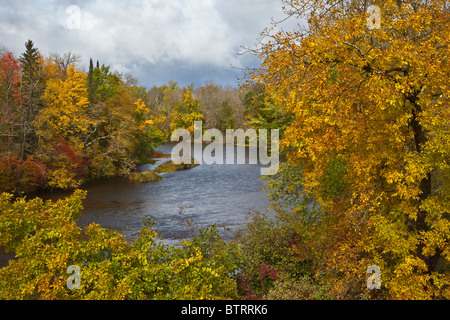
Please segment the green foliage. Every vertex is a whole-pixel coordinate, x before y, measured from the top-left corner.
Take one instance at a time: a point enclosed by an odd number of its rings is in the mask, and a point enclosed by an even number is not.
[[[181,164],[177,165],[171,161],[166,162],[156,168],[155,167],[155,172],[160,173],[174,172],[179,171],[191,169],[196,167],[200,165],[196,163],[194,159],[192,159],[190,164]]]
[[[254,84],[247,86],[244,100],[244,104],[246,108],[245,114],[248,121],[247,125],[252,128],[257,129],[267,129],[270,138],[270,129],[276,129],[280,130],[280,139],[284,137],[284,132],[288,126],[292,123],[294,117],[288,114],[276,105],[268,96],[263,86],[259,84]]]
[[[324,293],[326,285],[315,275],[316,268],[315,261],[311,249],[308,245],[308,241],[312,241],[315,236],[312,231],[313,221],[309,220],[311,208],[304,207],[291,210],[275,206],[276,217],[270,216],[266,213],[254,212],[249,223],[237,235],[237,240],[242,246],[243,253],[245,257],[241,274],[238,280],[240,293],[244,299],[259,299],[263,298],[278,299],[302,297],[302,299],[310,299],[316,296],[319,292]],[[294,291],[283,296],[280,290],[287,286],[298,288],[304,288],[304,293],[298,292],[296,297]],[[327,297],[323,294],[323,299]]]
[[[327,199],[333,197],[340,196],[348,189],[349,183],[345,179],[345,175],[347,171],[346,164],[344,161],[334,158],[328,163],[328,167],[325,173],[321,178],[322,198]]]
[[[26,50],[19,59],[24,73],[23,80],[29,84],[35,81],[36,77],[38,77],[39,61],[39,54],[38,49],[34,47],[33,41],[29,40],[25,43]]]
[[[64,299],[101,299],[236,299],[236,281],[229,275],[234,272],[241,256],[238,246],[230,246],[218,238],[217,232],[213,228],[203,231],[192,241],[187,241],[178,246],[169,247],[158,242],[152,221],[144,218],[144,225],[137,239],[129,243],[119,233],[101,228],[94,223],[82,230],[75,224],[82,208],[82,201],[87,193],[77,190],[72,196],[54,203],[50,201],[45,202],[38,198],[30,200],[23,198],[13,200],[12,196],[5,193],[0,196],[0,246],[15,254],[16,258],[6,267],[0,270],[0,299]],[[67,285],[67,267],[75,265],[81,269],[81,287],[77,290],[68,290]],[[210,244],[205,243],[213,239],[218,240]]]
[[[152,182],[162,180],[162,178],[152,171],[146,171],[144,172],[134,172],[130,174],[130,179],[131,181],[143,183],[148,182]]]

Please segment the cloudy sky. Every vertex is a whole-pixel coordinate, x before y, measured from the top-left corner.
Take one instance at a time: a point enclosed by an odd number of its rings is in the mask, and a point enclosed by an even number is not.
[[[0,0],[0,45],[19,55],[24,49],[24,43],[30,38],[43,54],[72,51],[82,56],[82,66],[87,68],[90,57],[123,73],[130,73],[138,79],[140,84],[148,87],[165,84],[172,79],[183,86],[192,83],[198,86],[210,81],[223,85],[237,85],[237,79],[243,75],[239,68],[258,66],[259,61],[251,54],[239,55],[241,45],[254,47],[259,34],[266,27],[271,26],[271,19],[279,20],[285,17],[283,13],[281,0],[85,0]]]

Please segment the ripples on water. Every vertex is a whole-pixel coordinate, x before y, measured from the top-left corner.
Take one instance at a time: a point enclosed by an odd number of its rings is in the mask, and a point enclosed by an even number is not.
[[[171,173],[162,173],[163,180],[143,184],[133,183],[124,178],[117,178],[109,179],[86,188],[88,195],[84,203],[84,211],[78,222],[79,226],[84,227],[94,222],[99,224],[103,227],[118,231],[130,239],[138,235],[143,225],[142,220],[146,215],[155,221],[155,230],[163,238],[165,243],[172,244],[189,237],[186,224],[180,224],[180,205],[182,205],[187,218],[191,218],[201,227],[217,224],[233,230],[245,223],[248,213],[252,210],[264,211],[268,206],[267,193],[261,190],[264,184],[261,180],[260,165],[208,165],[204,164],[193,169]],[[170,154],[173,145],[165,145],[157,150]],[[151,165],[142,169],[154,169]]]
[[[107,179],[84,188],[88,191],[82,215],[77,224],[83,228],[94,222],[105,228],[117,231],[125,235],[127,239],[131,240],[138,235],[143,225],[142,219],[147,216],[155,221],[155,229],[166,244],[174,244],[189,237],[186,223],[182,224],[180,214],[180,204],[184,209],[185,217],[193,220],[199,227],[203,227],[216,224],[230,229],[234,231],[245,223],[248,213],[252,210],[265,211],[269,204],[267,197],[267,192],[261,191],[265,183],[261,180],[260,165],[208,165],[204,164],[193,169],[171,173],[162,173],[164,180],[147,183],[134,183],[125,178],[115,178]],[[0,251],[0,267],[5,266],[13,256]],[[46,195],[42,198],[55,200],[70,195],[70,193],[61,193],[50,195]],[[174,144],[167,144],[157,150],[170,154]],[[142,170],[154,169],[151,164],[140,168]],[[247,158],[245,163],[249,163]]]
[[[230,229],[234,231],[246,222],[246,218],[251,210],[265,211],[269,204],[267,197],[267,192],[261,191],[265,183],[261,180],[260,165],[208,165],[204,164],[193,169],[171,173],[162,173],[164,180],[147,183],[134,183],[125,178],[115,178],[107,179],[85,187],[88,193],[78,225],[83,228],[94,222],[105,228],[117,231],[125,235],[127,240],[131,240],[138,235],[143,225],[142,219],[147,216],[155,220],[155,229],[166,244],[175,244],[190,236],[186,223],[180,223],[180,204],[184,209],[185,217],[193,220],[199,227],[203,227],[216,224]],[[55,200],[70,195],[69,192],[42,196],[43,198]],[[0,252],[0,267],[5,266],[12,257]],[[157,149],[170,155],[173,146],[169,144]],[[140,169],[154,169],[151,165]]]

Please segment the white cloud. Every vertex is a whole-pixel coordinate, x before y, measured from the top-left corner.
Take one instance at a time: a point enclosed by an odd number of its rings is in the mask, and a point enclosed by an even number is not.
[[[204,70],[210,72],[227,69],[231,65],[242,68],[250,58],[236,55],[241,45],[252,46],[261,31],[270,24],[270,17],[281,17],[281,2],[277,0],[134,0],[130,1],[116,0],[75,1],[67,0],[31,0],[9,1],[3,4],[0,13],[0,43],[16,52],[22,52],[24,42],[31,38],[45,55],[50,51],[72,51],[81,54],[86,65],[90,56],[123,72],[134,72],[139,77],[175,78],[180,70],[185,75],[187,70],[192,70],[192,77],[198,76]],[[78,5],[81,10],[81,29],[72,31],[66,27],[69,16],[65,9],[71,5]],[[151,82],[149,78],[141,82]],[[162,70],[164,65],[166,72]]]

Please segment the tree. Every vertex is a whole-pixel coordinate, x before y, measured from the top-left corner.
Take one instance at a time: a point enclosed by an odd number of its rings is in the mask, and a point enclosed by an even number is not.
[[[66,73],[68,69],[71,65],[74,65],[81,61],[81,55],[74,53],[70,51],[65,53],[61,54],[57,52],[50,53],[50,57],[57,66],[60,71],[62,74],[66,74]]]
[[[0,61],[0,99],[1,103],[0,108],[1,119],[0,126],[0,144],[1,148],[0,157],[0,191],[11,191],[17,194],[24,192],[34,192],[43,182],[43,178],[46,167],[30,154],[31,151],[28,145],[28,155],[24,161],[25,142],[30,142],[25,138],[27,133],[31,131],[30,126],[30,119],[24,117],[23,102],[21,88],[21,68],[18,60],[13,57],[12,53],[7,52],[2,57]]]
[[[212,83],[210,83],[197,89],[195,94],[200,103],[200,108],[204,115],[204,125],[206,129],[217,128],[223,132],[227,129],[245,128],[244,113],[244,105],[238,88],[218,86]]]
[[[93,102],[94,99],[95,89],[93,78],[94,70],[93,62],[92,58],[90,58],[90,62],[87,80],[87,86],[89,97],[89,101],[92,102]]]
[[[154,119],[154,124],[158,131],[156,134],[161,140],[166,141],[170,140],[170,136],[172,132],[171,126],[172,118],[176,106],[180,104],[182,99],[182,91],[175,81],[170,80],[168,84],[160,87],[154,87],[148,90],[148,99]]]
[[[42,106],[41,96],[44,89],[42,74],[42,60],[37,48],[34,47],[33,41],[29,40],[25,43],[26,50],[19,59],[22,68],[20,114],[20,141],[19,160],[21,164],[25,159],[27,154],[32,154],[30,136],[34,135],[33,128],[31,124]]]
[[[145,103],[133,97],[134,89],[124,82],[120,74],[110,72],[110,67],[104,65],[93,70],[92,79],[93,84],[92,91],[93,98],[87,110],[87,116],[91,120],[87,136],[84,142],[84,152],[90,160],[90,173],[92,177],[123,175],[129,174],[135,167],[148,145],[143,143],[149,126],[151,122]]]
[[[281,110],[294,116],[293,122],[286,130],[282,146],[289,149],[288,156],[290,163],[303,169],[304,192],[314,195],[322,207],[324,217],[310,230],[317,233],[313,246],[322,263],[319,273],[327,274],[337,296],[365,297],[369,294],[365,285],[365,270],[370,265],[378,265],[382,271],[383,295],[388,298],[419,299],[450,297],[450,220],[450,148],[448,79],[450,75],[449,50],[449,8],[445,1],[372,1],[381,9],[382,19],[381,28],[372,30],[367,27],[367,1],[344,1],[294,0],[285,2],[285,11],[292,17],[306,18],[307,27],[291,31],[264,32],[269,39],[261,45],[262,68],[252,78],[264,84],[270,97]]]
[[[245,115],[248,121],[247,125],[252,128],[257,129],[276,129],[280,130],[280,137],[284,138],[284,133],[288,125],[292,123],[293,118],[292,114],[288,114],[282,111],[268,96],[265,92],[264,86],[259,83],[254,83],[246,86],[244,100],[244,105],[246,106]],[[270,137],[270,131],[269,133],[269,139]]]
[[[203,119],[203,115],[199,109],[200,105],[199,100],[194,97],[192,91],[194,86],[190,86],[183,89],[183,100],[176,105],[171,115],[172,119],[170,126],[170,129],[173,131],[181,128],[186,129],[193,134],[194,130],[194,121],[200,121]]]
[[[86,113],[89,103],[86,85],[86,74],[77,70],[73,65],[67,70],[67,78],[64,80],[58,78],[54,79],[50,79],[47,83],[47,87],[42,97],[44,102],[44,108],[39,112],[34,124],[36,128],[40,143],[37,153],[47,166],[50,171],[47,173],[48,185],[52,187],[67,188],[76,187],[80,185],[81,181],[78,174],[81,169],[81,160],[78,159],[79,155],[83,153],[84,144],[84,140],[88,134],[88,130],[91,122]]]
[[[12,157],[17,153],[14,142],[17,141],[18,134],[17,126],[19,122],[19,115],[18,111],[20,102],[20,73],[21,69],[18,62],[10,52],[6,52],[1,58],[0,63],[0,85],[1,117],[0,128],[2,152],[0,153],[0,157],[7,157],[7,164],[4,163],[1,171],[2,180],[5,179],[9,182],[12,177],[13,167]],[[11,185],[5,181],[5,185]]]

